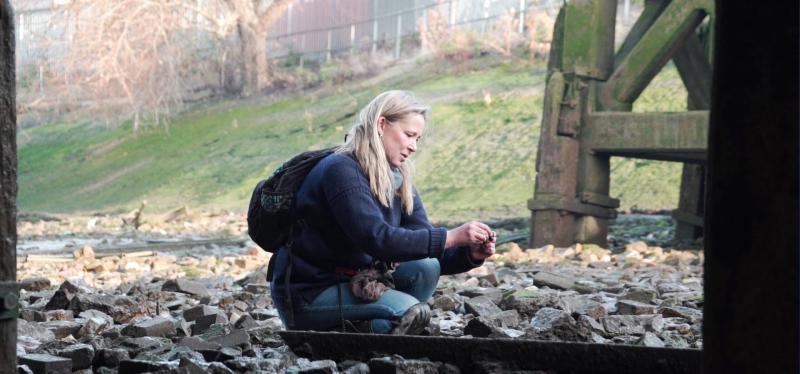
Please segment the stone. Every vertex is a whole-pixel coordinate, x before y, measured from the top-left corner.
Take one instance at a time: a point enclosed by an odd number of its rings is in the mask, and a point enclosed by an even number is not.
[[[600,319],[606,332],[611,335],[642,335],[647,331],[658,333],[663,329],[663,318],[659,315],[612,315]]]
[[[648,347],[665,347],[665,343],[657,336],[653,333],[649,331],[645,333],[637,343],[637,345],[640,345]]]
[[[186,337],[179,341],[176,345],[179,346],[185,346],[194,350],[213,350],[220,349],[221,345],[217,343],[211,342],[206,341],[198,337],[190,336],[191,337]]]
[[[347,374],[370,374],[370,369],[369,367],[366,363],[358,362],[342,370],[342,373]]]
[[[688,287],[684,286],[678,283],[668,282],[661,282],[657,284],[657,289],[660,294],[666,298],[665,294],[672,293],[677,293],[688,292],[693,291]]]
[[[173,346],[171,350],[159,356],[160,359],[164,361],[176,361],[181,359],[186,358],[200,362],[204,361],[203,355],[195,351],[188,347],[184,346]]]
[[[29,354],[18,357],[18,365],[26,365],[32,371],[35,373],[60,374],[72,374],[72,359],[46,354]]]
[[[596,319],[607,315],[607,311],[600,302],[592,300],[583,296],[575,296],[573,297],[567,297],[561,298],[558,302],[558,306],[566,312],[571,314],[575,317],[582,315],[586,315],[592,318]]]
[[[234,372],[222,363],[220,362],[211,362],[206,369],[208,374],[234,374]]]
[[[129,351],[119,348],[102,348],[97,350],[95,354],[96,360],[99,366],[112,367],[118,367],[120,362],[124,360],[130,359]]]
[[[134,354],[130,356],[134,357],[143,352],[153,352],[162,353],[169,350],[171,343],[168,339],[155,337],[148,337],[130,338],[130,337],[121,341],[120,346],[127,348]]]
[[[212,325],[217,324],[226,324],[229,320],[222,314],[209,314],[197,318],[192,328],[192,334],[197,335],[201,334],[209,329]]]
[[[577,320],[578,324],[585,326],[591,331],[600,335],[605,335],[606,332],[602,324],[595,319],[587,315],[580,315]]]
[[[656,306],[635,301],[631,300],[619,300],[617,304],[618,314],[625,315],[633,315],[654,314],[656,311]]]
[[[183,312],[183,316],[186,321],[194,321],[201,317],[214,314],[225,315],[224,311],[218,308],[206,305],[198,305],[189,309],[188,309]]]
[[[531,320],[530,324],[531,328],[526,333],[526,337],[542,340],[571,341],[580,341],[584,342],[589,340],[591,336],[591,332],[587,327],[578,324],[576,320],[568,313],[564,311],[548,307],[544,307],[539,310]]]
[[[84,323],[80,328],[76,334],[76,337],[94,336],[102,332],[108,328],[113,325],[113,321],[110,323],[106,320],[100,317],[93,317],[86,319]]]
[[[242,345],[246,343],[250,343],[250,336],[246,330],[242,329],[237,329],[226,335],[217,337],[210,339],[210,342],[218,343],[223,347],[237,347]]]
[[[168,291],[179,292],[188,294],[199,297],[209,297],[210,294],[206,287],[199,283],[182,278],[179,279],[169,280],[163,284],[162,291]]]
[[[534,280],[534,284],[538,286],[546,286],[552,289],[567,290],[573,288],[575,284],[575,280],[556,274],[542,271],[535,274],[533,278]]]
[[[133,359],[129,359],[120,361],[118,368],[118,374],[136,374],[148,372],[153,372],[172,369],[175,365],[169,362],[161,362]]]
[[[471,319],[464,328],[464,335],[470,335],[474,337],[486,337],[490,336],[496,327],[496,326],[492,320],[486,317],[478,316],[478,317]]]
[[[530,322],[530,326],[535,330],[540,331],[544,331],[552,329],[554,325],[562,321],[566,321],[573,320],[571,316],[565,311],[546,307],[539,310]]]
[[[656,299],[657,294],[655,290],[643,288],[632,288],[625,291],[618,299],[625,300],[630,300],[637,301],[643,303],[650,303]]]
[[[27,321],[22,319],[17,319],[17,333],[18,337],[27,337],[39,343],[43,343],[51,341],[57,338],[53,332],[39,324],[33,323]]]
[[[439,370],[439,364],[428,361],[409,359],[403,359],[402,357],[394,355],[396,356],[388,357],[374,358],[369,360],[368,364],[371,373],[401,373],[408,374],[412,373],[419,374],[438,374]]]
[[[663,317],[678,317],[683,318],[689,321],[694,324],[695,323],[702,322],[703,318],[702,312],[696,309],[686,307],[674,306],[669,307],[660,308],[660,312]]]
[[[57,309],[52,310],[38,311],[33,311],[33,320],[39,322],[43,322],[55,320],[74,320],[74,314],[71,310]]]
[[[250,315],[255,319],[261,321],[276,317],[278,317],[278,312],[274,309],[257,308],[250,311]]]
[[[231,347],[224,347],[219,349],[209,350],[198,350],[198,352],[202,354],[206,361],[213,361],[222,362],[233,359],[242,355],[242,351],[240,349]]]
[[[468,298],[472,298],[480,296],[484,296],[496,304],[501,302],[503,296],[502,291],[494,287],[490,288],[484,287],[469,287],[459,291],[459,294]]]
[[[502,310],[490,300],[484,296],[478,296],[472,298],[465,301],[465,308],[467,313],[470,313],[476,316],[483,316],[488,317],[495,314],[500,313]]]
[[[245,314],[235,321],[234,327],[238,329],[247,329],[257,327],[259,326],[259,324],[253,317],[248,314]]]
[[[51,287],[51,283],[48,278],[40,277],[34,277],[32,278],[27,278],[20,281],[20,288],[27,291],[33,292],[46,290]]]
[[[188,358],[182,357],[179,361],[179,367],[186,369],[189,374],[205,374],[206,372],[204,368],[196,362]]]
[[[95,354],[95,350],[91,345],[85,344],[75,344],[61,350],[57,351],[57,355],[63,357],[68,358],[72,360],[72,370],[77,370],[89,368],[91,367]]]
[[[443,311],[452,311],[456,309],[457,303],[453,297],[449,295],[441,295],[433,298],[433,302],[431,306],[434,309],[440,309]]]
[[[497,322],[498,326],[513,327],[517,327],[520,323],[520,316],[518,311],[511,309],[512,310],[507,310],[496,313],[490,316],[491,319]]]
[[[91,260],[95,259],[95,253],[91,246],[83,246],[78,249],[74,251],[73,252],[73,257],[77,260],[82,259]]]
[[[90,294],[78,294],[71,300],[69,309],[79,313],[85,311],[93,309],[101,312],[112,317],[115,323],[126,323],[133,317],[139,314],[140,309],[140,305],[128,296],[120,295]]]
[[[176,335],[176,331],[173,320],[165,317],[158,316],[153,318],[137,322],[133,325],[128,326],[122,330],[122,334],[125,335],[135,337],[151,336],[156,337],[171,337]]]
[[[298,373],[307,374],[331,374],[338,373],[336,362],[332,360],[318,360],[306,363],[298,364]]]
[[[601,344],[607,344],[608,341],[602,335],[597,333],[593,331],[589,340],[590,343]]]
[[[256,294],[265,294],[269,292],[270,290],[269,286],[266,284],[247,284],[244,288],[245,291]]]
[[[666,347],[675,348],[689,348],[690,346],[685,337],[676,331],[663,331],[659,336],[664,343]]]
[[[39,324],[41,326],[51,331],[54,335],[56,339],[60,339],[64,338],[68,336],[77,334],[82,326],[79,322],[73,321],[54,320],[54,321],[43,322]]]
[[[58,289],[53,295],[50,299],[45,306],[45,310],[65,309],[69,308],[71,300],[75,297],[75,293],[61,289]]]

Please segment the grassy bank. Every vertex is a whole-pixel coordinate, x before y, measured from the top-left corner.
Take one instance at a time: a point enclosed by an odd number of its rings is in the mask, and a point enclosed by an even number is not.
[[[534,165],[541,117],[545,75],[544,64],[521,60],[505,61],[489,56],[457,66],[431,61],[392,66],[378,77],[281,97],[264,97],[245,101],[227,100],[201,105],[176,118],[168,128],[151,128],[134,134],[129,127],[109,128],[87,123],[55,124],[35,127],[19,133],[19,210],[26,212],[74,212],[119,211],[130,209],[146,199],[151,210],[162,211],[185,205],[194,208],[244,210],[253,185],[289,157],[300,151],[339,144],[359,109],[380,91],[396,88],[412,90],[433,106],[433,118],[416,160],[418,187],[433,219],[488,218],[528,215],[524,202],[533,195]],[[680,165],[647,161],[613,159],[612,195],[622,198],[623,208],[668,209],[676,206]],[[673,87],[680,82],[672,69],[659,76],[637,105],[637,110],[679,110],[686,97]],[[491,105],[484,100],[491,96]]]

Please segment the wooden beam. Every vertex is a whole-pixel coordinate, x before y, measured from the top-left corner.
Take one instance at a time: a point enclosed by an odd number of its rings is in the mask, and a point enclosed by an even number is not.
[[[711,0],[674,0],[661,12],[658,18],[619,64],[614,67],[614,71],[605,83],[601,85],[598,100],[601,108],[607,110],[629,110],[631,105],[686,39],[697,27],[714,6]]]
[[[581,147],[596,153],[614,155],[621,155],[638,152],[654,152],[667,154],[672,153],[703,152],[707,149],[708,135],[708,111],[690,111],[688,112],[661,113],[601,112],[595,112],[586,116],[586,124],[580,131]]]
[[[674,54],[673,59],[682,80],[689,94],[690,109],[700,110],[710,109],[711,93],[711,79],[712,73],[709,61],[704,51],[698,36],[694,34],[687,38],[683,45]]]

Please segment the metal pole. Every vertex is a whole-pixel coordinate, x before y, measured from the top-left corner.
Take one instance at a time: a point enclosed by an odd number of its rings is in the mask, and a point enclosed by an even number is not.
[[[525,23],[525,14],[526,0],[520,0],[519,5],[519,18],[518,33],[523,35]]]
[[[350,31],[350,43],[351,55],[354,54],[355,54],[355,25],[353,24],[351,24]]]
[[[377,7],[377,0],[373,0],[373,5],[372,12],[373,22],[372,45],[371,54],[373,55],[376,53],[377,47],[378,28]]]
[[[15,59],[14,18],[10,0],[0,0],[0,188],[0,239],[0,300],[0,342],[0,373],[17,373],[16,364],[17,360],[16,351],[18,307],[18,298],[19,294],[16,282],[16,243],[17,239],[16,220],[17,170],[15,92]]]
[[[328,62],[331,60],[332,56],[332,31],[330,28],[327,33],[327,50],[326,61]]]
[[[455,25],[456,15],[457,0],[451,0],[450,3],[449,25],[451,26]]]
[[[377,45],[378,23],[376,18],[374,21],[373,19],[373,26],[372,43],[372,47],[371,54],[375,54],[376,53]]]
[[[292,33],[293,25],[292,11],[293,7],[293,3],[289,3],[287,11],[287,34],[291,34]]]
[[[396,40],[395,47],[395,59],[399,59],[401,41],[402,15],[398,13],[397,20]]]

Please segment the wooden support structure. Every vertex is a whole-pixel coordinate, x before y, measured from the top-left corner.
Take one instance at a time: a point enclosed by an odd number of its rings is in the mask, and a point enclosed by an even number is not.
[[[697,29],[705,30],[702,21],[713,12],[712,0],[646,0],[646,7],[615,55],[614,50],[614,34],[617,2],[612,0],[567,2],[561,10],[556,21],[549,63],[542,124],[536,167],[537,174],[535,193],[527,205],[532,211],[530,243],[534,246],[549,244],[564,246],[577,242],[593,243],[605,246],[609,219],[615,217],[619,201],[609,196],[610,157],[617,156],[681,162],[685,164],[679,207],[674,216],[678,223],[678,237],[698,237],[702,223],[703,164],[706,158],[711,68]],[[633,103],[656,75],[670,59],[674,59],[689,93],[689,111],[680,113],[631,113]]]
[[[16,348],[18,305],[18,290],[16,280],[16,200],[17,186],[16,182],[17,170],[16,145],[15,58],[14,16],[9,0],[0,0],[0,240],[0,291],[0,342],[0,373],[16,373]]]

